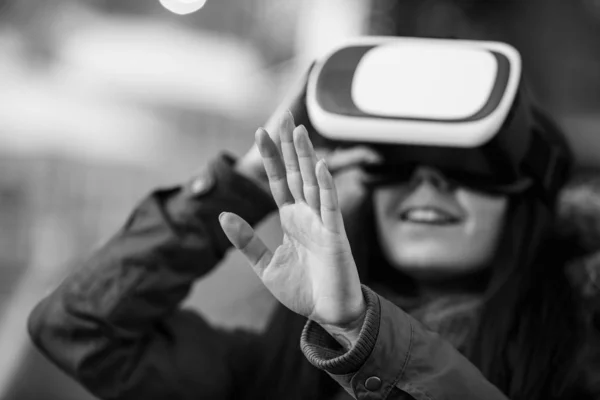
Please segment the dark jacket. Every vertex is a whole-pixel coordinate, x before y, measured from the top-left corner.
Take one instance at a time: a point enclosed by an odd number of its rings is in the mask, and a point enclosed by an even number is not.
[[[219,263],[230,246],[218,223],[218,215],[224,210],[236,213],[254,225],[275,209],[272,198],[248,180],[233,172],[233,159],[222,155],[205,172],[184,186],[155,192],[139,205],[120,231],[35,308],[29,319],[29,329],[32,339],[44,354],[98,397],[105,399],[238,399],[246,388],[256,388],[258,366],[272,348],[259,335],[242,331],[224,331],[211,326],[195,313],[178,308],[195,280],[206,274]],[[367,317],[357,345],[347,354],[316,324],[307,322],[301,337],[301,347],[307,359],[315,366],[329,373],[345,389],[359,399],[428,399],[493,400],[507,399],[469,361],[438,335],[429,331],[399,308],[363,286],[368,305]],[[574,281],[583,281],[580,267],[574,274]]]

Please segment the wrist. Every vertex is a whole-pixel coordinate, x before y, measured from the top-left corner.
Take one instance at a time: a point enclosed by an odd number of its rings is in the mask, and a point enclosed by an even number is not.
[[[340,324],[318,324],[331,336],[347,351],[353,348],[359,340],[360,334],[365,322],[367,311],[367,307],[365,299],[363,297],[356,317],[347,322]]]

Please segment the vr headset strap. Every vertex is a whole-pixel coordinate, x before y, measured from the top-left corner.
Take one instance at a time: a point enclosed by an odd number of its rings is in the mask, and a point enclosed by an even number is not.
[[[523,134],[522,129],[529,129],[529,139],[519,167],[521,176],[531,176],[545,198],[552,199],[560,188],[568,173],[569,165],[567,159],[560,148],[544,137],[543,129],[552,129],[552,127],[539,124],[532,114],[533,107],[526,93],[519,92],[515,100],[515,105],[506,122],[508,129],[517,129],[512,133],[519,136]]]
[[[542,138],[542,134],[537,127],[533,127],[529,148],[524,160],[524,166],[528,171],[542,187],[543,191],[552,198],[556,193],[565,179],[568,172],[568,166],[562,153],[558,149]]]

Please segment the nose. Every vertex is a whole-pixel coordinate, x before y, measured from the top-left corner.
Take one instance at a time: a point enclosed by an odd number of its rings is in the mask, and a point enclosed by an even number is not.
[[[418,187],[426,183],[429,184],[442,191],[450,191],[452,187],[451,183],[447,179],[440,171],[435,168],[427,166],[418,166],[413,173],[411,179],[411,186],[414,188]]]

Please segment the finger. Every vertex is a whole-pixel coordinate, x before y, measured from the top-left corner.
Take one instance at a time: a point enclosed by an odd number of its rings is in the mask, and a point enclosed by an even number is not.
[[[353,167],[364,165],[374,165],[382,163],[384,161],[382,156],[378,152],[371,148],[366,146],[357,146],[352,148],[336,150],[328,155],[326,158],[327,162],[327,166],[330,172],[335,174],[339,171]]]
[[[267,132],[261,128],[256,132],[255,140],[260,153],[273,197],[279,208],[286,204],[295,202],[289,190],[286,176],[285,167],[281,158],[279,151]]]
[[[326,229],[336,233],[343,233],[344,231],[342,216],[339,207],[336,188],[332,176],[328,170],[324,161],[320,160],[316,166],[316,173],[320,190],[320,201],[321,205],[320,209],[322,222]]]
[[[286,171],[287,179],[290,191],[296,201],[300,201],[304,200],[303,183],[295,147],[293,141],[294,122],[290,111],[286,111],[280,125],[279,131],[281,142],[281,148]]]
[[[219,217],[220,224],[224,232],[234,247],[242,253],[251,265],[260,278],[264,270],[269,264],[272,258],[272,253],[263,242],[256,234],[252,227],[243,219],[236,214],[224,212]]]
[[[316,165],[318,160],[312,144],[309,138],[308,133],[305,127],[301,125],[295,128],[294,132],[293,132],[294,144],[298,158],[299,165],[303,182],[303,187],[304,197],[308,205],[318,213],[320,213],[320,196],[319,187],[316,175]]]

